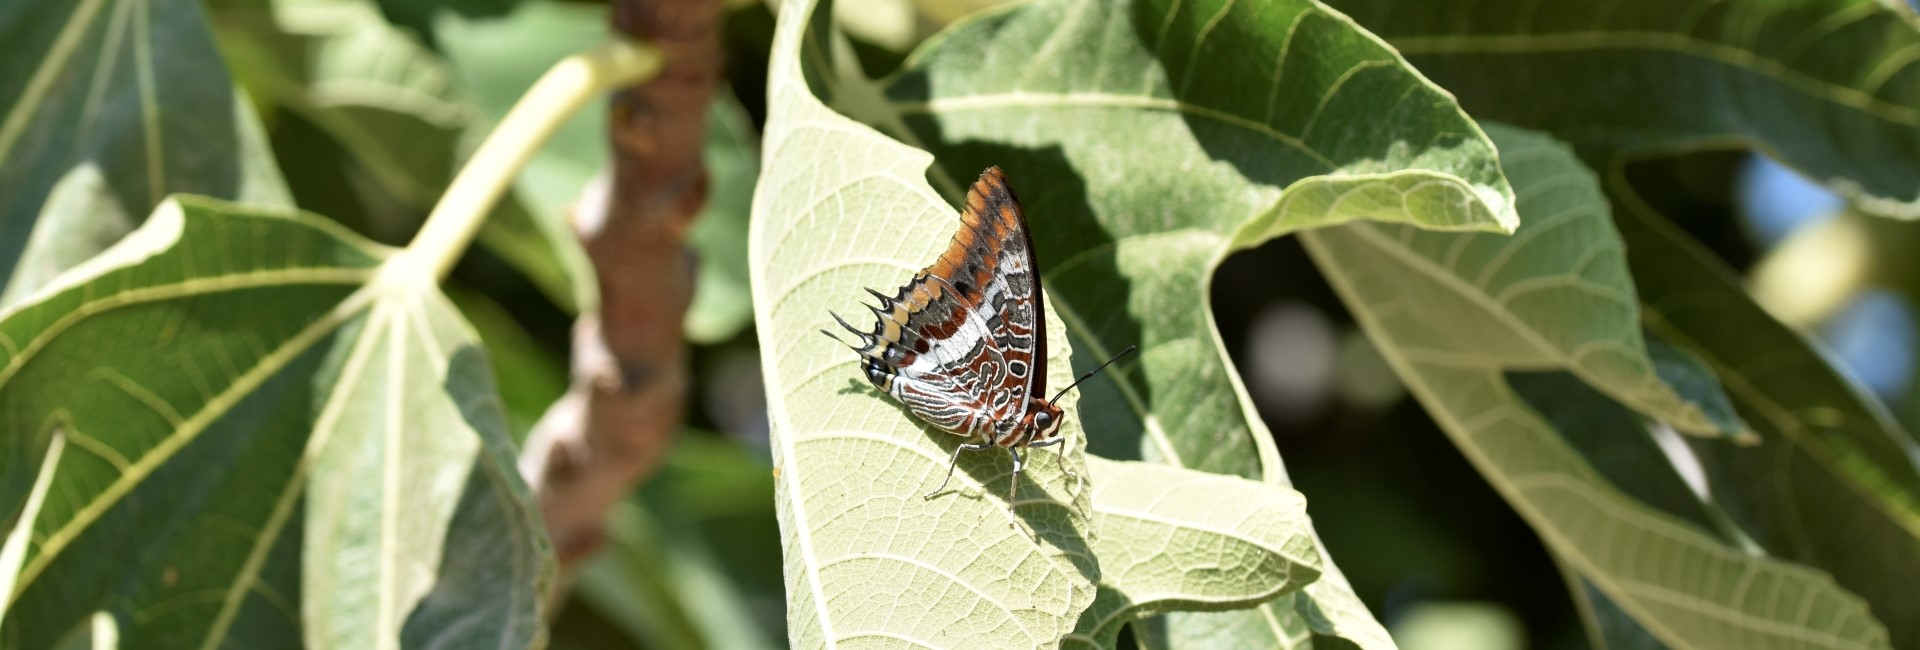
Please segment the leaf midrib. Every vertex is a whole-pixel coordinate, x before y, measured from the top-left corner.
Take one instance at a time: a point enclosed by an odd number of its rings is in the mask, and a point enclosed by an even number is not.
[[[404,450],[401,444],[404,429],[403,406],[409,384],[405,380],[410,365],[405,363],[407,319],[396,316],[388,330],[368,332],[367,336],[374,338],[384,335],[388,338],[385,372],[391,384],[384,405],[385,434],[382,438],[381,468],[379,554],[379,583],[376,593],[376,644],[381,649],[398,648],[400,626],[397,619],[399,612],[398,560],[400,555],[397,538],[399,507],[395,503],[401,480],[400,472]]]

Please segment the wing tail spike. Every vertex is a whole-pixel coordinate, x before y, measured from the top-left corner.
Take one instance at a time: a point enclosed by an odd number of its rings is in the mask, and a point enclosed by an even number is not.
[[[864,343],[870,343],[870,335],[866,332],[861,330],[850,324],[836,313],[829,311],[830,315],[844,328],[855,335],[858,339]]]
[[[858,351],[858,347],[850,344],[826,329],[817,330],[836,342],[853,350]]]

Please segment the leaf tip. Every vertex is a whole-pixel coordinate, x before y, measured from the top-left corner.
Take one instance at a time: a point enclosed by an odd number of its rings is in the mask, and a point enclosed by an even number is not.
[[[1517,231],[1520,221],[1516,206],[1516,201],[1509,191],[1501,191],[1505,188],[1475,184],[1471,189],[1492,215],[1494,229],[1504,234],[1512,234]]]

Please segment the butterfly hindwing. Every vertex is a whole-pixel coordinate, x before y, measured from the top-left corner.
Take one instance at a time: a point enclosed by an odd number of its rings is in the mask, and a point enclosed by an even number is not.
[[[916,416],[945,431],[1007,444],[1015,434],[1032,398],[1042,395],[1045,381],[1044,310],[1032,243],[1022,209],[999,168],[990,168],[970,187],[961,227],[941,256],[893,295],[874,294],[880,301],[873,330],[861,335],[868,379],[909,407]]]

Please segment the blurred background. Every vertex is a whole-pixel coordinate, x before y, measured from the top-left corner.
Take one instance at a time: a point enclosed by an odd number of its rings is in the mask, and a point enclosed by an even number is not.
[[[1326,542],[1358,592],[1405,648],[1580,648],[1588,644],[1560,574],[1530,530],[1469,465],[1403,389],[1295,242],[1285,238],[1228,259],[1216,274],[1211,297],[1222,336]],[[608,546],[582,570],[554,629],[554,648],[780,647],[785,645],[781,549],[774,514],[765,411],[746,278],[745,237],[773,18],[766,4],[730,1],[726,27],[727,87],[711,113],[706,154],[715,186],[692,239],[701,254],[698,296],[687,320],[693,378],[688,421],[667,464],[615,513]],[[209,0],[209,9],[227,59],[257,105],[298,203],[387,243],[404,244],[437,197],[415,190],[443,183],[471,147],[550,63],[605,37],[605,4],[548,0]],[[1648,199],[1744,274],[1767,307],[1823,344],[1839,366],[1891,406],[1909,429],[1920,425],[1913,375],[1916,356],[1914,226],[1849,214],[1840,199],[1764,157],[1717,151],[1638,165],[1629,172]],[[521,178],[516,195],[456,271],[448,289],[487,341],[516,433],[521,436],[566,387],[569,331],[576,299],[552,273],[531,272],[547,257],[520,235],[556,225],[606,158],[604,108],[597,104],[567,126]],[[947,23],[992,3],[983,0],[845,0],[836,7],[870,76],[884,76],[915,46]],[[397,82],[407,93],[370,95],[353,83],[372,75]]]

